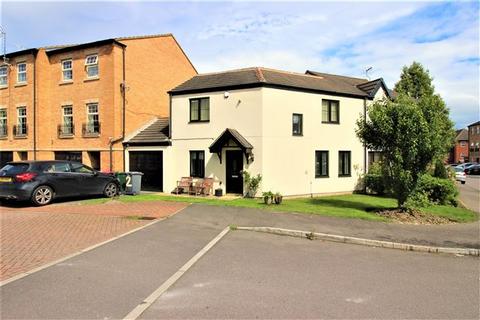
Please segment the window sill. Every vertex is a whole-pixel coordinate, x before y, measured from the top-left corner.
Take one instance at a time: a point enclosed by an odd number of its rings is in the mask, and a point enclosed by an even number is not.
[[[61,81],[60,80],[59,85],[66,85],[73,84],[73,80],[66,80],[65,81]]]
[[[338,125],[341,123],[337,122],[332,122],[322,121],[322,124],[334,124]]]
[[[0,140],[7,140],[8,138],[8,136],[6,135],[2,136],[0,136]]]
[[[0,88],[0,90],[5,89],[9,88],[8,87],[8,85],[1,85]]]
[[[296,137],[294,136],[299,137],[303,137],[303,134],[292,134],[292,136],[293,136]]]
[[[192,124],[197,123],[207,123],[211,121],[209,120],[200,120],[196,121],[191,121],[187,122],[190,124],[194,123]]]
[[[26,82],[22,82],[24,83],[17,83],[16,82],[15,87],[20,87],[27,86],[28,83]]]
[[[327,175],[325,176],[315,176],[316,179],[331,178]]]
[[[57,137],[60,139],[70,139],[74,138],[74,134],[61,134]]]
[[[97,77],[85,78],[83,81],[85,82],[96,81],[100,79],[98,76]]]
[[[98,133],[92,133],[90,134],[83,134],[82,137],[85,138],[97,138],[101,135]]]
[[[26,139],[29,137],[26,135],[14,135],[14,139]]]
[[[342,177],[351,177],[351,174],[347,174],[349,175],[339,175],[337,176],[341,178]]]

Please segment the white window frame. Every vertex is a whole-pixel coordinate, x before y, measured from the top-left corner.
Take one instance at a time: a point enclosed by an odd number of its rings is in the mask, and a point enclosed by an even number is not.
[[[0,136],[6,136],[7,134],[6,130],[8,121],[8,113],[7,108],[2,107],[1,109],[0,107],[0,128],[2,128],[0,131],[5,131],[4,135],[3,132],[0,132]]]
[[[73,81],[73,60],[71,59],[65,59],[61,61],[62,75],[62,80],[65,81]],[[65,65],[66,62],[70,62],[70,68],[66,68]],[[66,74],[70,73],[70,78],[66,78]]]
[[[99,77],[98,57],[98,54],[91,54],[93,55],[88,55],[85,59],[85,68],[87,76],[87,78],[95,78]],[[97,70],[96,74],[94,75],[89,75],[89,70],[92,68],[96,68]]]
[[[26,135],[27,133],[27,110],[26,106],[21,106],[17,108],[17,126],[16,135],[19,136]],[[19,128],[21,127],[23,128],[22,124],[25,124],[25,130],[21,130],[23,131],[20,133],[19,132]],[[21,114],[20,110],[25,110],[25,114],[23,115]],[[24,122],[21,121],[21,119],[24,119]]]
[[[0,87],[4,87],[8,86],[8,65],[2,65],[4,66],[0,66],[0,83]],[[2,74],[1,71],[4,70],[5,70],[5,74]]]
[[[27,66],[26,62],[19,62],[16,64],[17,72],[17,83],[26,83],[27,81]],[[25,70],[21,71],[20,70],[20,66],[23,65],[25,66]],[[20,76],[23,75],[24,75],[25,79],[24,80],[20,80]]]
[[[62,125],[64,129],[63,131],[62,129],[62,133],[68,135],[73,135],[74,133],[74,122],[73,109],[73,105],[63,105],[62,108]],[[70,118],[71,119],[70,123],[71,127],[71,132],[66,132],[64,131],[66,127],[67,124],[65,120],[66,118]],[[71,113],[70,114],[66,114],[65,111],[66,109],[70,109],[71,111]]]
[[[90,118],[91,115],[92,117],[93,118],[96,114],[97,122],[96,120],[97,126],[99,126],[100,121],[99,120],[99,104],[97,103],[87,103],[86,107],[87,109],[87,115],[86,132],[90,134],[99,133],[98,127],[97,129],[97,131],[95,131],[95,121],[91,121]],[[96,111],[94,112],[90,112],[90,106],[96,106]]]

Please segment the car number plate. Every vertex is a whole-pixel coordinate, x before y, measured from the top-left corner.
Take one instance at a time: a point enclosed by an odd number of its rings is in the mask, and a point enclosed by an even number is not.
[[[0,177],[0,183],[5,183],[12,182],[12,178],[10,177]]]

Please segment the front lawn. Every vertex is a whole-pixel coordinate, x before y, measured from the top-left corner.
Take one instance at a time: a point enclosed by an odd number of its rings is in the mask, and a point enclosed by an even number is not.
[[[313,214],[346,218],[354,218],[367,220],[384,221],[389,220],[374,213],[375,210],[384,209],[395,208],[396,204],[396,200],[391,198],[357,194],[306,198],[284,199],[282,205],[265,205],[261,199],[250,199],[242,198],[230,200],[226,200],[213,198],[191,197],[151,194],[143,194],[135,196],[120,196],[117,201],[128,202],[153,201],[170,201],[205,204],[220,206],[225,206],[244,207],[286,212],[293,212]],[[478,216],[474,212],[464,208],[459,207],[441,206],[433,206],[421,209],[421,211],[446,218],[456,222],[469,222],[477,220]],[[102,198],[82,201],[85,204],[93,204],[104,203],[111,200]]]

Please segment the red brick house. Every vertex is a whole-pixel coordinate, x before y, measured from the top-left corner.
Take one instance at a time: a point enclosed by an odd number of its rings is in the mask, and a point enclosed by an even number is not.
[[[456,131],[455,145],[451,150],[449,156],[449,163],[461,163],[468,162],[469,152],[469,145],[468,130],[465,128]]]
[[[473,123],[468,126],[468,134],[469,150],[469,154],[470,162],[480,162],[480,121],[476,121],[478,122]]]

